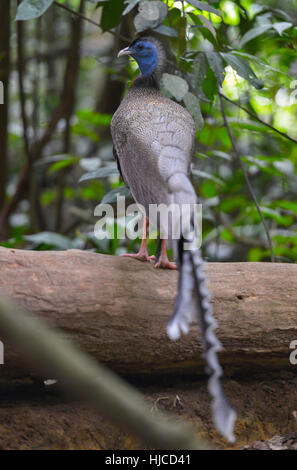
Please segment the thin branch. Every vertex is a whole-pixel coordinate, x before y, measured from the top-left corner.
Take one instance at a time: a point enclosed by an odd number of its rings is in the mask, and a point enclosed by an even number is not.
[[[101,28],[101,25],[90,18],[74,10],[63,4],[61,4],[56,1],[54,1],[54,4],[59,7],[76,16],[77,16],[93,25],[99,28]],[[127,37],[120,36],[121,39],[127,42],[131,42],[131,39],[125,38]],[[111,30],[107,31],[113,35],[117,35],[118,34]]]
[[[223,120],[229,136],[235,156],[239,163],[241,168],[248,187],[249,191],[254,202],[264,227],[266,234],[271,256],[271,262],[274,262],[275,260],[272,243],[270,235],[269,230],[258,202],[257,197],[255,193],[249,178],[247,171],[239,153],[234,139],[226,116],[223,100],[223,97],[218,88],[221,109]]]
[[[292,142],[297,144],[297,140],[285,133],[277,129],[273,126],[267,123],[259,117],[254,113],[241,105],[238,103],[232,100],[223,94],[219,93],[221,97],[235,106],[239,108],[245,112],[259,122],[273,131],[277,133],[283,137],[291,141]]]
[[[61,4],[56,1],[54,1],[54,4],[59,7],[76,16],[90,23],[99,28],[101,27],[100,24],[87,17],[81,13],[72,9],[67,6],[63,4]]]

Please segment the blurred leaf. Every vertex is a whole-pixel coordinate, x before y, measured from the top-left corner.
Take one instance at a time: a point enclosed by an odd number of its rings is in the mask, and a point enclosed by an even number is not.
[[[294,212],[297,216],[297,202],[291,201],[286,201],[280,200],[282,201],[276,201],[273,203],[275,206],[275,207],[284,209]],[[297,237],[297,232],[295,232],[295,236]]]
[[[100,167],[101,162],[100,158],[96,157],[90,157],[88,158],[83,158],[79,160],[79,164],[81,167],[83,169],[89,172],[94,171],[98,168]]]
[[[283,160],[275,161],[273,162],[273,166],[282,173],[288,176],[290,176],[294,174],[294,165],[291,160],[285,159],[281,159]]]
[[[125,9],[122,14],[123,14],[123,16],[127,14],[138,4],[140,0],[124,0],[124,3],[127,4],[128,4],[126,8]]]
[[[261,89],[264,85],[263,81],[258,79],[256,75],[248,63],[240,57],[238,57],[230,53],[220,53],[220,54],[226,61],[240,76],[244,78],[250,83],[257,89]]]
[[[186,0],[187,2],[196,8],[200,10],[209,12],[214,14],[222,18],[222,16],[220,12],[216,9],[212,7],[208,4],[204,2],[196,0]]]
[[[270,218],[274,220],[279,224],[287,227],[291,225],[292,221],[293,220],[291,216],[283,215],[278,212],[280,211],[274,210],[272,209],[267,207],[261,206],[261,209],[263,214],[265,218]],[[255,210],[253,207],[253,211]]]
[[[137,32],[141,32],[147,29],[152,29],[158,27],[164,20],[168,12],[168,8],[165,4],[158,0],[153,0],[149,1],[145,0],[141,0],[139,3],[139,13],[135,16],[134,20],[134,24]]]
[[[98,112],[91,109],[85,108],[87,109],[81,109],[76,112],[76,116],[81,120],[87,121],[89,123],[95,126],[109,126],[111,122],[112,116],[109,114],[103,114]]]
[[[52,4],[54,0],[23,0],[19,5],[17,9],[16,21],[17,20],[28,20],[40,17]]]
[[[70,166],[79,161],[78,157],[72,156],[74,157],[70,157],[63,160],[58,161],[52,164],[48,170],[49,174],[51,174],[62,169],[64,169]]]
[[[214,150],[210,153],[213,153],[211,154],[220,158],[224,159],[228,161],[232,161],[232,159],[233,159],[231,155],[225,152],[218,150]]]
[[[219,53],[215,52],[206,52],[206,56],[208,60],[209,65],[214,74],[217,81],[220,86],[222,87],[225,76],[224,67],[223,62]]]
[[[232,51],[233,56],[234,55],[237,55],[245,57],[251,60],[253,60],[257,62],[263,66],[269,69],[278,73],[283,73],[281,74],[287,75],[287,74],[273,67],[268,64],[263,60],[256,56],[245,52],[239,51]]]
[[[187,82],[182,78],[178,76],[166,73],[164,73],[162,77],[162,80],[165,87],[168,91],[177,101],[181,101],[185,96],[189,89],[189,86]]]
[[[155,32],[162,34],[166,36],[173,37],[178,37],[178,33],[175,29],[164,25],[161,25],[155,28],[154,29]]]
[[[192,168],[192,174],[197,177],[204,179],[208,179],[222,186],[224,185],[224,182],[218,178],[211,174],[204,171],[201,171],[194,168],[193,170]]]
[[[119,175],[119,173],[116,167],[102,167],[95,170],[87,173],[81,176],[78,182],[80,183],[84,181],[98,179],[108,177],[108,176]]]
[[[209,30],[214,37],[216,39],[217,39],[215,27],[214,27],[213,23],[202,15],[199,15],[199,18],[207,29]]]
[[[272,24],[273,29],[275,29],[279,34],[280,35],[287,29],[293,26],[293,24],[288,22],[277,22]]]
[[[58,155],[53,155],[45,157],[40,160],[36,162],[35,161],[35,166],[40,166],[45,164],[63,161],[68,160],[70,160],[78,157],[68,154],[56,154]]]
[[[211,198],[217,195],[218,193],[216,186],[210,181],[207,180],[203,180],[199,187],[201,193],[206,199]]]
[[[192,80],[192,85],[194,88],[196,90],[201,87],[205,78],[207,70],[207,64],[204,52],[200,52],[194,61],[193,66],[193,71],[194,69]]]
[[[109,30],[113,28],[119,24],[123,12],[125,7],[124,0],[109,0],[108,2],[100,1],[96,4],[99,6],[102,6],[103,8],[100,25],[103,31],[104,32]]]
[[[270,24],[262,24],[255,27],[245,33],[240,42],[240,48],[248,42],[253,39],[261,35],[272,27],[272,24],[268,23]]]
[[[77,244],[68,238],[60,234],[52,232],[43,232],[31,235],[27,235],[23,237],[26,241],[32,242],[35,246],[44,245],[48,245],[60,250],[66,250],[70,249],[77,248]]]
[[[106,194],[103,198],[101,202],[101,204],[112,204],[116,202],[117,202],[117,197],[120,196],[127,198],[132,198],[130,190],[125,186],[121,186],[115,189],[114,189]]]
[[[203,128],[204,122],[203,116],[202,116],[200,107],[200,103],[197,97],[192,93],[188,92],[184,97],[183,99],[186,107],[189,112],[192,116],[195,122],[195,124],[199,131]]]

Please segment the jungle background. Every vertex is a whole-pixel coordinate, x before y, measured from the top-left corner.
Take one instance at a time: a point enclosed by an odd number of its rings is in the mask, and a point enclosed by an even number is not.
[[[0,290],[18,303],[18,309],[0,298],[0,328],[32,361],[43,358],[42,378],[23,365],[23,356],[5,347],[6,366],[1,369],[0,449],[138,449],[143,444],[117,426],[130,424],[132,433],[162,448],[188,448],[193,436],[168,425],[159,430],[158,411],[164,411],[193,423],[197,438],[225,448],[251,448],[268,449],[297,447],[296,425],[297,407],[296,376],[289,361],[290,343],[296,336],[297,187],[296,183],[297,147],[296,113],[297,109],[297,0],[238,1],[72,0],[0,0]],[[212,262],[207,267],[211,282],[215,313],[219,319],[219,337],[223,344],[224,390],[238,413],[236,428],[237,442],[233,447],[218,435],[213,426],[201,352],[194,329],[178,343],[169,342],[165,328],[174,302],[176,273],[158,270],[114,256],[101,256],[96,253],[112,255],[137,251],[140,240],[97,239],[94,235],[95,209],[102,202],[114,205],[118,194],[130,197],[119,176],[114,158],[110,130],[111,118],[138,71],[134,61],[116,57],[119,50],[141,34],[152,34],[164,42],[168,51],[168,69],[162,78],[163,93],[187,107],[196,122],[197,136],[192,165],[192,180],[203,209],[203,257]],[[151,407],[145,416],[141,406],[136,420],[133,414],[140,395],[130,388],[126,399],[123,382],[108,383],[108,374],[90,362],[90,355],[127,379],[140,390]],[[25,310],[33,312],[76,342],[89,356],[77,358],[75,351],[56,343],[57,337],[43,324],[27,318]],[[61,397],[55,381],[67,377],[72,388],[90,398],[99,415],[86,405]],[[107,227],[110,234],[123,222],[120,217]],[[155,252],[156,240],[148,240],[149,252]],[[132,414],[122,413],[122,398]],[[259,260],[270,263],[232,263]],[[145,279],[145,302],[142,297]]]
[[[4,0],[0,7],[0,78],[3,84],[4,102],[0,109],[0,237],[2,246],[35,249],[58,249],[79,248],[112,254],[136,250],[140,241],[98,240],[94,237],[94,209],[101,201],[114,203],[117,193],[126,194],[116,170],[109,127],[111,118],[131,81],[138,73],[134,62],[116,58],[117,52],[138,34],[148,31],[166,42],[171,52],[169,73],[163,77],[163,91],[189,108],[197,125],[197,143],[193,161],[193,182],[203,208],[203,254],[206,259],[222,261],[263,261],[271,259],[269,232],[276,261],[295,262],[297,258],[296,145],[297,141],[296,116],[297,107],[296,0],[285,0],[280,8],[278,1],[223,1],[219,2],[110,0],[106,1],[22,1]],[[259,206],[258,211],[243,173],[249,178]],[[149,249],[153,251],[155,242],[151,239]]]

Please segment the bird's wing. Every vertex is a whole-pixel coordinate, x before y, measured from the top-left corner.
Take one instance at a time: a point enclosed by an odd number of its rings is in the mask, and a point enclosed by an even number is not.
[[[174,201],[174,193],[183,187],[191,185],[187,176],[189,172],[195,133],[195,128],[192,118],[184,108],[176,103],[164,97],[159,93],[155,95],[148,94],[147,96],[142,93],[138,100],[137,94],[123,103],[115,114],[112,123],[111,130],[123,177],[130,189],[136,201],[141,204],[147,209],[149,204],[169,204]]]
[[[115,146],[113,146],[113,155],[116,161],[118,170],[122,179],[126,185],[127,186],[128,186],[125,180],[124,179],[122,171],[120,164],[120,163],[117,153]]]

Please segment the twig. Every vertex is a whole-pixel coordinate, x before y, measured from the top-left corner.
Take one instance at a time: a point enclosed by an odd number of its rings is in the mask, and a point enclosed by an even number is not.
[[[79,17],[99,28],[101,28],[101,25],[90,18],[74,10],[63,4],[61,4],[56,1],[54,1],[54,4],[59,7],[74,15]],[[131,39],[129,39],[123,36],[120,36],[121,39],[127,42],[131,42]],[[116,36],[118,34],[111,30],[108,30],[108,32]]]
[[[238,151],[237,147],[230,128],[229,124],[227,120],[223,101],[223,97],[220,92],[218,87],[218,91],[221,109],[223,120],[229,136],[235,156],[239,163],[241,168],[248,187],[249,191],[254,202],[264,227],[266,234],[271,256],[271,262],[274,262],[275,260],[272,243],[270,235],[269,230],[258,202],[257,197],[255,193],[249,178],[247,171]]]
[[[61,4],[56,1],[54,1],[54,4],[59,7],[74,15],[79,17],[79,18],[83,19],[88,22],[98,27],[99,28],[101,27],[100,24],[92,20],[91,18],[87,17],[81,13],[72,9],[67,6],[63,4]]]
[[[285,133],[277,129],[273,126],[263,120],[254,113],[249,110],[238,103],[232,100],[223,94],[219,93],[220,96],[235,106],[239,108],[245,112],[259,122],[273,131],[277,133],[283,137],[291,141],[292,142],[297,144],[297,140]]]

